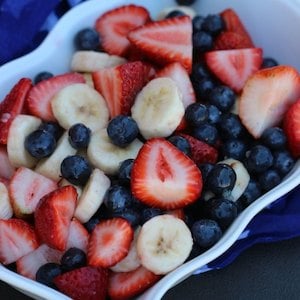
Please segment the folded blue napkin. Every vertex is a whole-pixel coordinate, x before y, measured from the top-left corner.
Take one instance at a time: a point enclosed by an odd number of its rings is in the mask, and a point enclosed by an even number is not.
[[[0,0],[0,65],[25,54],[33,50],[39,45],[56,22],[66,11],[84,0],[67,0],[63,1],[55,0]],[[201,273],[210,270],[224,267],[232,262],[241,252],[257,243],[268,243],[292,238],[300,236],[300,185],[298,187],[276,201],[257,215],[250,223],[241,235],[237,242],[225,253],[217,259],[199,270],[195,273]]]

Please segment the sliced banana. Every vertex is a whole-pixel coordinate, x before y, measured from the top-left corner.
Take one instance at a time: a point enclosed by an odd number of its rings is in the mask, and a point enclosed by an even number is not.
[[[184,114],[184,108],[182,99],[182,95],[174,80],[168,78],[162,77],[151,80],[141,91],[137,96],[131,110],[133,119],[137,122],[140,131],[144,138],[148,139],[154,137],[166,137],[172,134],[181,121]]]
[[[250,176],[247,170],[243,164],[243,163],[235,159],[230,158],[225,160],[219,162],[219,163],[223,163],[228,165],[232,167],[236,174],[236,180],[235,184],[233,188],[228,196],[230,200],[234,201],[238,200],[245,190],[250,180]]]
[[[137,269],[141,264],[137,253],[137,249],[136,247],[138,236],[140,232],[141,228],[139,225],[135,230],[134,234],[134,238],[132,242],[128,253],[126,257],[118,263],[112,267],[110,269],[115,272],[129,272]]]
[[[112,175],[117,173],[121,162],[129,158],[134,159],[137,155],[139,151],[143,144],[142,142],[136,139],[130,144],[126,148],[121,148],[113,144],[108,137],[106,129],[102,129],[92,134],[91,139],[87,151],[88,158],[93,165],[98,168],[102,170],[105,174]]]
[[[48,157],[44,159],[40,160],[35,169],[35,171],[47,177],[56,181],[58,181],[61,177],[60,167],[62,162],[64,158],[71,155],[75,155],[76,151],[76,149],[75,149],[70,145],[67,132],[65,132],[59,140],[56,147],[55,151]]]
[[[79,198],[82,193],[82,188],[71,183],[67,180],[64,177],[61,181],[60,179],[59,186],[61,187],[69,185],[71,185],[76,189],[78,197],[76,198],[79,199]]]
[[[72,58],[71,65],[71,69],[72,71],[83,72],[93,72],[99,70],[99,69],[108,68],[123,64],[127,62],[127,60],[121,57],[113,55],[110,55],[103,52],[89,51],[78,51],[76,52],[75,52]]]
[[[187,15],[192,19],[197,15],[197,12],[192,8],[188,6],[173,6],[165,8],[161,11],[160,11],[157,17],[157,20],[161,20],[165,18],[169,13],[176,10],[176,11],[180,11]]]
[[[20,115],[16,116],[12,122],[9,130],[7,144],[7,149],[8,157],[10,162],[14,167],[18,167],[22,166],[26,167],[31,168],[35,166],[38,160],[30,155],[25,148],[24,145],[26,137],[32,132],[38,128],[42,121],[38,118],[33,116],[20,114]]]
[[[137,244],[137,252],[142,265],[149,270],[158,275],[162,274],[166,274],[182,264],[186,260],[190,253],[193,245],[193,241],[191,233],[186,224],[180,219],[170,215],[164,214],[166,215],[160,215],[152,218],[143,225],[138,237]]]
[[[10,219],[13,215],[13,210],[10,202],[9,193],[7,187],[1,181],[0,184],[0,219]]]
[[[109,117],[109,112],[104,98],[95,90],[86,84],[79,83],[67,86],[54,95],[51,101],[51,105],[53,113],[59,124],[66,129],[77,123],[82,123],[84,124],[93,131],[106,127]]]
[[[94,89],[94,83],[92,78],[92,74],[90,73],[84,73],[82,74],[84,78],[87,85]]]
[[[104,198],[106,192],[110,186],[110,179],[100,170],[96,168],[93,171],[87,183],[84,188],[82,193],[79,199],[75,212],[75,217],[82,223],[86,223],[95,213],[103,202]]]

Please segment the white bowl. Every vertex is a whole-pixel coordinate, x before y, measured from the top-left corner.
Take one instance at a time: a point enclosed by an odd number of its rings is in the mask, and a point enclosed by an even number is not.
[[[128,1],[116,0],[104,1],[90,0],[74,8],[63,17],[40,46],[34,51],[27,55],[0,67],[0,100],[4,97],[20,77],[32,77],[40,71],[47,70],[56,74],[65,72],[69,70],[71,56],[74,50],[73,45],[73,38],[76,32],[87,26],[92,26],[98,16],[109,9],[125,4],[134,3],[147,7],[154,18],[162,8],[175,5],[175,1],[167,0],[154,1],[150,0],[139,1],[135,0]],[[229,0],[225,1],[215,0],[198,0],[194,7],[200,14],[217,13],[230,6],[235,9],[243,21],[257,46],[264,48],[264,55],[273,57],[283,64],[291,64],[300,71],[300,61],[298,56],[300,51],[300,40],[297,35],[300,27],[300,0]],[[238,238],[251,219],[265,207],[295,187],[300,183],[300,162],[298,161],[295,167],[282,183],[266,194],[261,197],[241,213],[216,245],[201,255],[183,265],[163,278],[155,285],[143,294],[139,299],[151,300],[160,299],[169,289],[189,276],[196,270],[210,262],[225,252]],[[14,287],[25,294],[37,299],[50,299],[61,300],[70,298],[45,286],[12,272],[0,265],[0,279]]]

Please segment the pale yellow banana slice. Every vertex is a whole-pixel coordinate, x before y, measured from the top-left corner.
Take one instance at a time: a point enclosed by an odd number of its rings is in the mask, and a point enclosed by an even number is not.
[[[10,202],[9,193],[7,188],[1,181],[0,184],[0,219],[10,219],[13,215],[13,210]]]

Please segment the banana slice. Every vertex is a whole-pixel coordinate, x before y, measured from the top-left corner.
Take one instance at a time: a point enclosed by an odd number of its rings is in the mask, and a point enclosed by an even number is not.
[[[165,18],[169,13],[176,10],[176,11],[180,11],[187,15],[192,19],[197,15],[197,12],[192,8],[188,6],[183,6],[184,5],[180,6],[173,6],[165,8],[161,11],[159,13],[157,17],[157,20],[161,20]]]
[[[110,186],[110,180],[102,171],[98,169],[94,169],[87,183],[84,188],[75,211],[75,217],[82,223],[86,223],[94,214],[98,209],[102,203],[106,192]]]
[[[92,78],[92,74],[90,73],[84,73],[82,74],[84,78],[87,85],[94,89],[94,83]]]
[[[7,144],[7,151],[10,163],[15,167],[19,167],[22,166],[26,167],[31,168],[35,166],[38,160],[30,155],[25,148],[24,145],[26,137],[32,132],[38,128],[42,121],[38,118],[33,116],[20,114],[20,115],[16,116],[12,122],[9,130]]]
[[[35,171],[47,177],[56,181],[60,179],[61,175],[60,168],[62,162],[64,158],[68,156],[73,155],[76,153],[76,149],[73,148],[70,144],[68,138],[68,134],[66,131],[59,140],[57,144],[56,148],[52,155],[44,159],[40,160],[35,169]]]
[[[10,202],[9,193],[7,188],[1,181],[0,184],[0,219],[10,219],[13,215],[13,210]]]
[[[93,131],[106,127],[109,117],[109,112],[104,98],[95,90],[86,84],[73,84],[64,88],[54,95],[51,101],[51,105],[53,113],[59,124],[66,129],[77,123],[82,123],[84,124]]]
[[[182,99],[182,95],[176,84],[172,79],[162,77],[151,80],[141,91],[137,96],[131,110],[133,119],[137,122],[140,131],[144,138],[148,139],[154,137],[166,137],[172,134],[181,121],[184,114],[184,108]]]
[[[158,275],[162,274],[166,274],[182,264],[187,258],[192,250],[193,242],[192,236],[190,231],[186,224],[180,219],[170,215],[164,214],[166,215],[160,215],[152,218],[143,225],[138,237],[137,244],[137,251],[142,265],[149,270]]]
[[[60,179],[59,186],[61,187],[69,185],[73,186],[76,190],[77,192],[77,198],[78,200],[81,195],[82,193],[82,188],[71,183],[67,180],[64,177],[61,181]]]
[[[100,169],[106,174],[112,175],[117,173],[121,162],[129,158],[134,159],[137,155],[139,151],[143,144],[142,142],[136,139],[130,144],[126,148],[121,148],[113,144],[108,137],[106,129],[102,129],[92,134],[90,142],[87,151],[88,158],[92,164],[96,167]]]
[[[101,52],[91,51],[79,51],[75,52],[72,58],[71,65],[71,69],[72,71],[83,72],[93,72],[99,70],[99,69],[108,68],[123,64],[127,62],[127,60],[121,57],[113,55],[109,55],[105,53]]]
[[[135,230],[134,234],[134,238],[132,242],[128,253],[126,257],[118,263],[112,267],[110,269],[115,272],[129,272],[137,269],[141,264],[138,256],[136,247],[138,236],[140,232],[141,228],[139,225]]]

